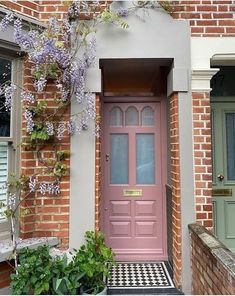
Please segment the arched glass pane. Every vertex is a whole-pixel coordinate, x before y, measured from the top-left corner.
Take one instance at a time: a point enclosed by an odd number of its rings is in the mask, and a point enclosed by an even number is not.
[[[128,108],[125,113],[125,122],[126,126],[135,126],[139,124],[138,113],[137,109],[134,107],[128,107]]]
[[[110,125],[113,126],[122,126],[123,124],[123,114],[122,110],[118,107],[115,107],[111,110],[110,115]]]
[[[150,126],[154,125],[154,112],[152,108],[150,107],[146,107],[142,110],[141,115],[142,125],[145,126]]]

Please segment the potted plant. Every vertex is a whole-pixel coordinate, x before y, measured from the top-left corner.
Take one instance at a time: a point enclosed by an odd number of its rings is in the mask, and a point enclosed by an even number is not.
[[[81,280],[82,286],[81,290],[83,294],[107,294],[106,280],[110,274],[109,270],[114,263],[114,254],[112,250],[105,244],[104,235],[100,232],[87,231],[85,235],[85,244],[81,247],[76,256],[75,260],[79,263],[80,271],[86,273]]]
[[[80,270],[74,258],[69,262],[66,254],[61,257],[57,256],[53,258],[50,254],[50,250],[49,246],[41,246],[36,249],[24,248],[19,254],[19,264],[15,273],[11,275],[12,282],[11,283],[11,290],[14,295],[40,295],[44,294],[51,295],[76,295],[80,293],[81,279],[84,274]]]

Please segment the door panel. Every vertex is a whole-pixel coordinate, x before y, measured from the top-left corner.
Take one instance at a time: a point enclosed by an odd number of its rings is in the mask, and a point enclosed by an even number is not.
[[[105,121],[104,128],[103,174],[104,178],[103,183],[103,231],[105,232],[108,245],[115,251],[117,260],[162,260],[166,259],[165,246],[166,235],[163,231],[163,224],[165,219],[161,172],[162,168],[161,143],[160,103],[105,103],[104,110],[104,117]]]
[[[213,125],[213,131],[212,135],[213,139],[213,207],[214,231],[216,236],[229,248],[233,251],[235,251],[235,207],[235,103],[218,102],[212,103],[213,119],[212,121]],[[215,196],[221,189],[226,191],[220,191],[219,196]]]

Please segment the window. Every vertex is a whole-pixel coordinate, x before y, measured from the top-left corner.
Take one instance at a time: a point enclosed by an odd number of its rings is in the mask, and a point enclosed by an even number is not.
[[[11,111],[6,111],[4,104],[5,100],[4,94],[1,93],[0,98],[0,202],[6,202],[7,196],[6,190],[3,186],[7,180],[10,173],[14,173],[17,174],[20,166],[19,162],[20,156],[19,148],[18,146],[20,142],[20,134],[21,126],[20,122],[21,118],[20,96],[18,88],[14,95],[13,105]],[[21,79],[22,69],[22,61],[17,57],[7,57],[4,53],[4,51],[0,51],[0,84],[7,83],[8,81],[20,86],[22,83]],[[5,239],[9,237],[9,222],[2,216],[2,212],[0,209],[0,239]]]
[[[128,108],[125,113],[125,122],[126,126],[137,126],[139,123],[139,116],[138,111],[135,107],[132,106],[128,107]]]

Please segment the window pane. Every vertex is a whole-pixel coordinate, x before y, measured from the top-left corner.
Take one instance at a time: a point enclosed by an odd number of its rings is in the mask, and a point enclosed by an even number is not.
[[[6,202],[6,198],[7,194],[6,189],[3,187],[6,181],[7,181],[8,171],[8,144],[3,142],[0,142],[0,202]],[[4,218],[1,214],[2,209],[1,211],[0,209],[0,220]]]
[[[112,134],[111,137],[111,154],[110,158],[111,162],[110,169],[110,183],[113,184],[127,184],[128,182],[128,135],[126,134]]]
[[[154,125],[154,112],[152,108],[150,107],[145,107],[142,111],[141,113],[142,123],[143,126],[150,126]]]
[[[155,166],[154,145],[154,135],[152,134],[137,134],[136,142],[137,142],[137,157],[136,161],[137,165],[136,171],[137,181],[136,179],[137,184],[154,184],[155,182]]]
[[[125,122],[126,126],[135,126],[139,124],[138,114],[138,110],[134,107],[128,107],[127,111],[126,109],[125,118]]]
[[[235,113],[227,113],[226,116],[226,132],[227,152],[227,172],[228,180],[235,180]]]
[[[113,126],[122,126],[123,124],[123,114],[122,110],[118,107],[115,107],[111,110],[110,115],[110,125]]]
[[[4,95],[0,95],[0,137],[9,137],[10,135],[10,111],[6,111],[5,109],[4,102],[5,104],[5,99]],[[9,60],[4,59],[0,58],[0,85],[8,81],[10,82],[11,80],[11,61]]]

